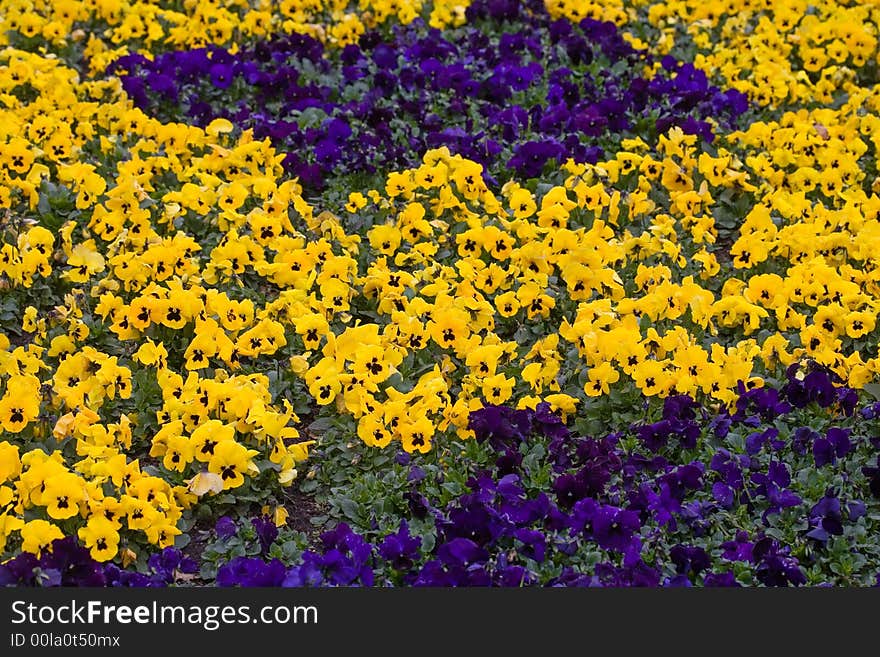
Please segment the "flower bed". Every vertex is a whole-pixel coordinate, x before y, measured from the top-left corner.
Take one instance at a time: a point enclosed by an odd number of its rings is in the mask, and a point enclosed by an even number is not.
[[[12,3],[1,10],[0,153],[0,581],[21,585],[871,585],[880,570],[873,543],[878,507],[878,266],[876,9],[839,3],[759,9],[750,3],[638,2],[566,3],[481,0],[471,3],[366,3],[356,11],[318,3],[283,3],[274,13],[246,3],[180,8],[169,3]]]

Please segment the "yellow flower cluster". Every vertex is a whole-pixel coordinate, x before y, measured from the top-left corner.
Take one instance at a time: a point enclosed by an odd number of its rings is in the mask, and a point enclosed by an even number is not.
[[[364,31],[390,23],[407,24],[420,16],[437,29],[464,24],[468,0],[438,0],[428,3],[417,0],[286,0],[277,3],[266,0],[222,0],[171,2],[167,0],[148,2],[136,0],[8,0],[0,11],[0,45],[25,46],[35,41],[53,51],[65,53],[72,48],[80,48],[87,58],[92,72],[101,73],[112,60],[133,50],[149,55],[168,49],[197,48],[209,45],[236,46],[247,40],[265,38],[279,34],[302,33],[320,39],[329,45],[341,47],[355,42]]]
[[[622,26],[631,20],[636,20],[636,9],[645,4],[645,0],[638,0],[628,3],[623,3],[618,0],[546,0],[545,5],[550,16],[555,19],[566,18],[575,22],[588,18],[603,21],[610,21]]]
[[[23,310],[19,327],[5,325],[0,337],[0,424],[5,434],[31,435],[37,442],[22,454],[16,441],[0,441],[0,545],[18,531],[25,550],[38,551],[66,531],[77,530],[98,560],[114,558],[124,529],[131,539],[164,547],[173,543],[183,511],[200,496],[238,487],[261,472],[258,460],[284,486],[296,477],[296,464],[307,457],[310,441],[300,441],[291,404],[273,401],[268,376],[228,374],[218,368],[206,379],[195,373],[216,356],[237,369],[239,359],[273,352],[285,342],[282,327],[269,317],[278,309],[256,309],[249,299],[239,300],[201,284],[206,279],[228,281],[248,260],[238,265],[236,228],[247,227],[253,256],[275,229],[279,237],[291,224],[277,220],[291,201],[310,212],[292,182],[280,183],[278,157],[267,143],[256,143],[246,135],[234,143],[224,137],[230,126],[218,121],[205,131],[179,124],[163,125],[132,108],[113,82],[85,82],[58,60],[8,48],[0,54],[0,122],[4,144],[0,176],[0,205],[3,209],[0,279],[8,292],[27,291],[38,306],[50,280],[69,288],[64,300],[47,314],[32,305]],[[201,247],[190,235],[174,227],[185,217],[210,222],[228,231],[203,272],[195,257]],[[133,396],[133,368],[155,381],[158,398],[147,402],[156,417],[103,410]],[[196,327],[183,357],[186,379],[170,368],[165,345],[145,337],[153,327],[169,336],[188,325]],[[261,203],[247,216],[239,213],[241,193]],[[95,345],[108,345],[105,335],[114,336],[117,345],[112,356]],[[130,454],[148,451],[155,464],[144,465]],[[174,180],[161,195],[155,188],[159,179]],[[60,205],[40,206],[40,197],[60,199]],[[56,235],[40,223],[60,225]],[[25,522],[39,510],[45,517]]]
[[[771,338],[778,347],[763,352],[778,354],[785,363],[805,355],[834,369],[856,388],[873,379],[878,371],[875,342],[868,337],[875,329],[878,307],[877,268],[872,246],[877,239],[880,183],[875,177],[880,103],[873,84],[880,57],[878,50],[880,15],[877,3],[827,1],[775,3],[757,0],[619,3],[627,12],[630,40],[661,55],[681,46],[697,67],[718,78],[721,83],[746,93],[755,104],[773,109],[791,107],[774,121],[755,121],[746,130],[721,136],[722,147],[737,154],[740,176],[749,179],[747,203],[738,207],[736,238],[729,251],[732,266],[743,274],[725,281],[730,313],[721,318],[721,327],[739,323],[736,307],[750,314],[751,330],[770,325],[779,333]],[[580,10],[569,5],[561,14],[577,19]],[[733,300],[741,296],[750,306]],[[694,254],[702,264],[706,255]]]

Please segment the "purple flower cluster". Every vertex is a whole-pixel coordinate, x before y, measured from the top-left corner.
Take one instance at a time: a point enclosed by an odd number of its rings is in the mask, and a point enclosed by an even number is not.
[[[306,550],[302,555],[299,564],[288,568],[277,558],[267,561],[258,557],[237,557],[220,567],[215,581],[218,586],[273,587],[360,586],[372,586],[374,582],[374,548],[361,536],[352,531],[346,523],[340,523],[332,530],[321,534],[321,551]],[[418,551],[418,543],[414,546],[408,541],[408,537],[391,535],[379,548],[379,553],[397,564],[411,564]]]
[[[112,562],[102,563],[92,559],[89,552],[71,536],[53,541],[50,549],[43,551],[39,558],[30,553],[22,553],[0,565],[0,586],[33,586],[42,587],[65,586],[94,587],[159,587],[173,584],[181,574],[192,575],[198,572],[198,564],[175,548],[167,548],[150,556],[147,563],[147,573],[121,568]]]
[[[305,586],[372,586],[374,582],[372,566],[373,558],[373,548],[363,537],[353,532],[347,524],[341,523],[332,530],[321,535],[322,552],[306,551],[303,555],[301,564],[289,569],[281,585],[290,587]]]
[[[633,49],[612,24],[586,19],[577,24],[549,18],[542,2],[479,0],[470,6],[468,27],[441,33],[420,21],[396,27],[390,41],[375,31],[364,34],[358,44],[327,52],[319,42],[304,35],[290,35],[234,53],[215,47],[161,54],[151,61],[136,53],[118,59],[108,70],[120,73],[123,87],[139,107],[165,120],[185,114],[198,126],[223,116],[244,129],[252,128],[257,139],[270,137],[285,157],[285,167],[309,188],[322,188],[328,176],[417,165],[426,149],[442,146],[483,164],[489,178],[509,169],[524,177],[538,176],[549,160],[595,162],[624,135],[648,136],[675,126],[711,141],[710,117],[730,129],[747,107],[745,96],[733,90],[723,91],[710,85],[704,72],[666,57],[657,76],[647,80],[640,73],[648,55]]]
[[[413,586],[682,586],[805,586],[809,569],[826,567],[853,546],[831,548],[833,538],[854,536],[850,528],[867,518],[875,479],[880,481],[880,468],[866,468],[865,478],[844,476],[842,488],[827,487],[813,494],[817,481],[836,478],[827,468],[833,463],[814,458],[815,447],[828,443],[839,467],[868,441],[854,439],[863,427],[839,427],[832,423],[873,416],[873,404],[855,415],[853,391],[839,386],[830,372],[815,367],[802,377],[793,367],[783,387],[744,390],[733,414],[714,415],[686,395],[666,398],[660,420],[638,424],[600,438],[574,436],[545,403],[533,411],[490,405],[472,413],[469,421],[478,441],[496,451],[494,469],[475,473],[468,483],[469,491],[440,508],[433,505],[421,488],[426,478],[420,466],[411,465],[409,504],[413,518],[434,520],[433,549],[426,552],[405,521],[370,550],[366,541],[342,524],[346,544],[356,546],[340,553],[334,546],[322,557],[311,555],[286,580],[288,585],[323,584],[323,574],[310,579],[299,574],[316,562],[333,574],[338,562],[346,575],[330,584],[368,584],[372,579],[356,572],[371,562],[376,573],[397,573],[396,583]],[[534,463],[526,467],[523,455],[536,440],[547,446],[544,466],[549,466],[550,484],[546,491],[538,486]],[[829,410],[829,425],[820,431],[799,425],[798,410],[812,403]]]

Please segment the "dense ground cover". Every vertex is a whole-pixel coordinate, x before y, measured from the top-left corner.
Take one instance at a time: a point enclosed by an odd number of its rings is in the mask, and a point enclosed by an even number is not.
[[[485,0],[472,3],[281,3],[99,3],[59,1],[4,4],[0,72],[1,204],[0,296],[0,582],[45,585],[873,585],[880,571],[875,537],[880,513],[877,238],[877,11],[861,3],[658,2],[546,3]]]

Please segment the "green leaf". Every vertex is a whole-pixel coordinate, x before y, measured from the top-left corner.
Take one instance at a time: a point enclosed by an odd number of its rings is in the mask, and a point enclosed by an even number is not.
[[[182,549],[189,545],[191,541],[191,536],[187,533],[180,533],[175,539],[174,546],[178,549]]]
[[[360,510],[361,512],[360,506],[351,499],[345,498],[339,501],[339,506],[344,516],[353,521],[358,521],[361,515]]]
[[[313,479],[308,479],[303,481],[300,485],[300,491],[304,493],[309,493],[313,492],[318,488],[318,484],[317,480]]]
[[[436,537],[432,532],[422,536],[422,549],[425,554],[430,553],[434,549],[436,542]]]
[[[880,383],[868,383],[863,385],[863,389],[869,394],[876,400],[880,401]]]
[[[331,417],[322,417],[314,421],[308,426],[308,430],[312,432],[320,432],[328,430],[334,426],[334,419]]]

